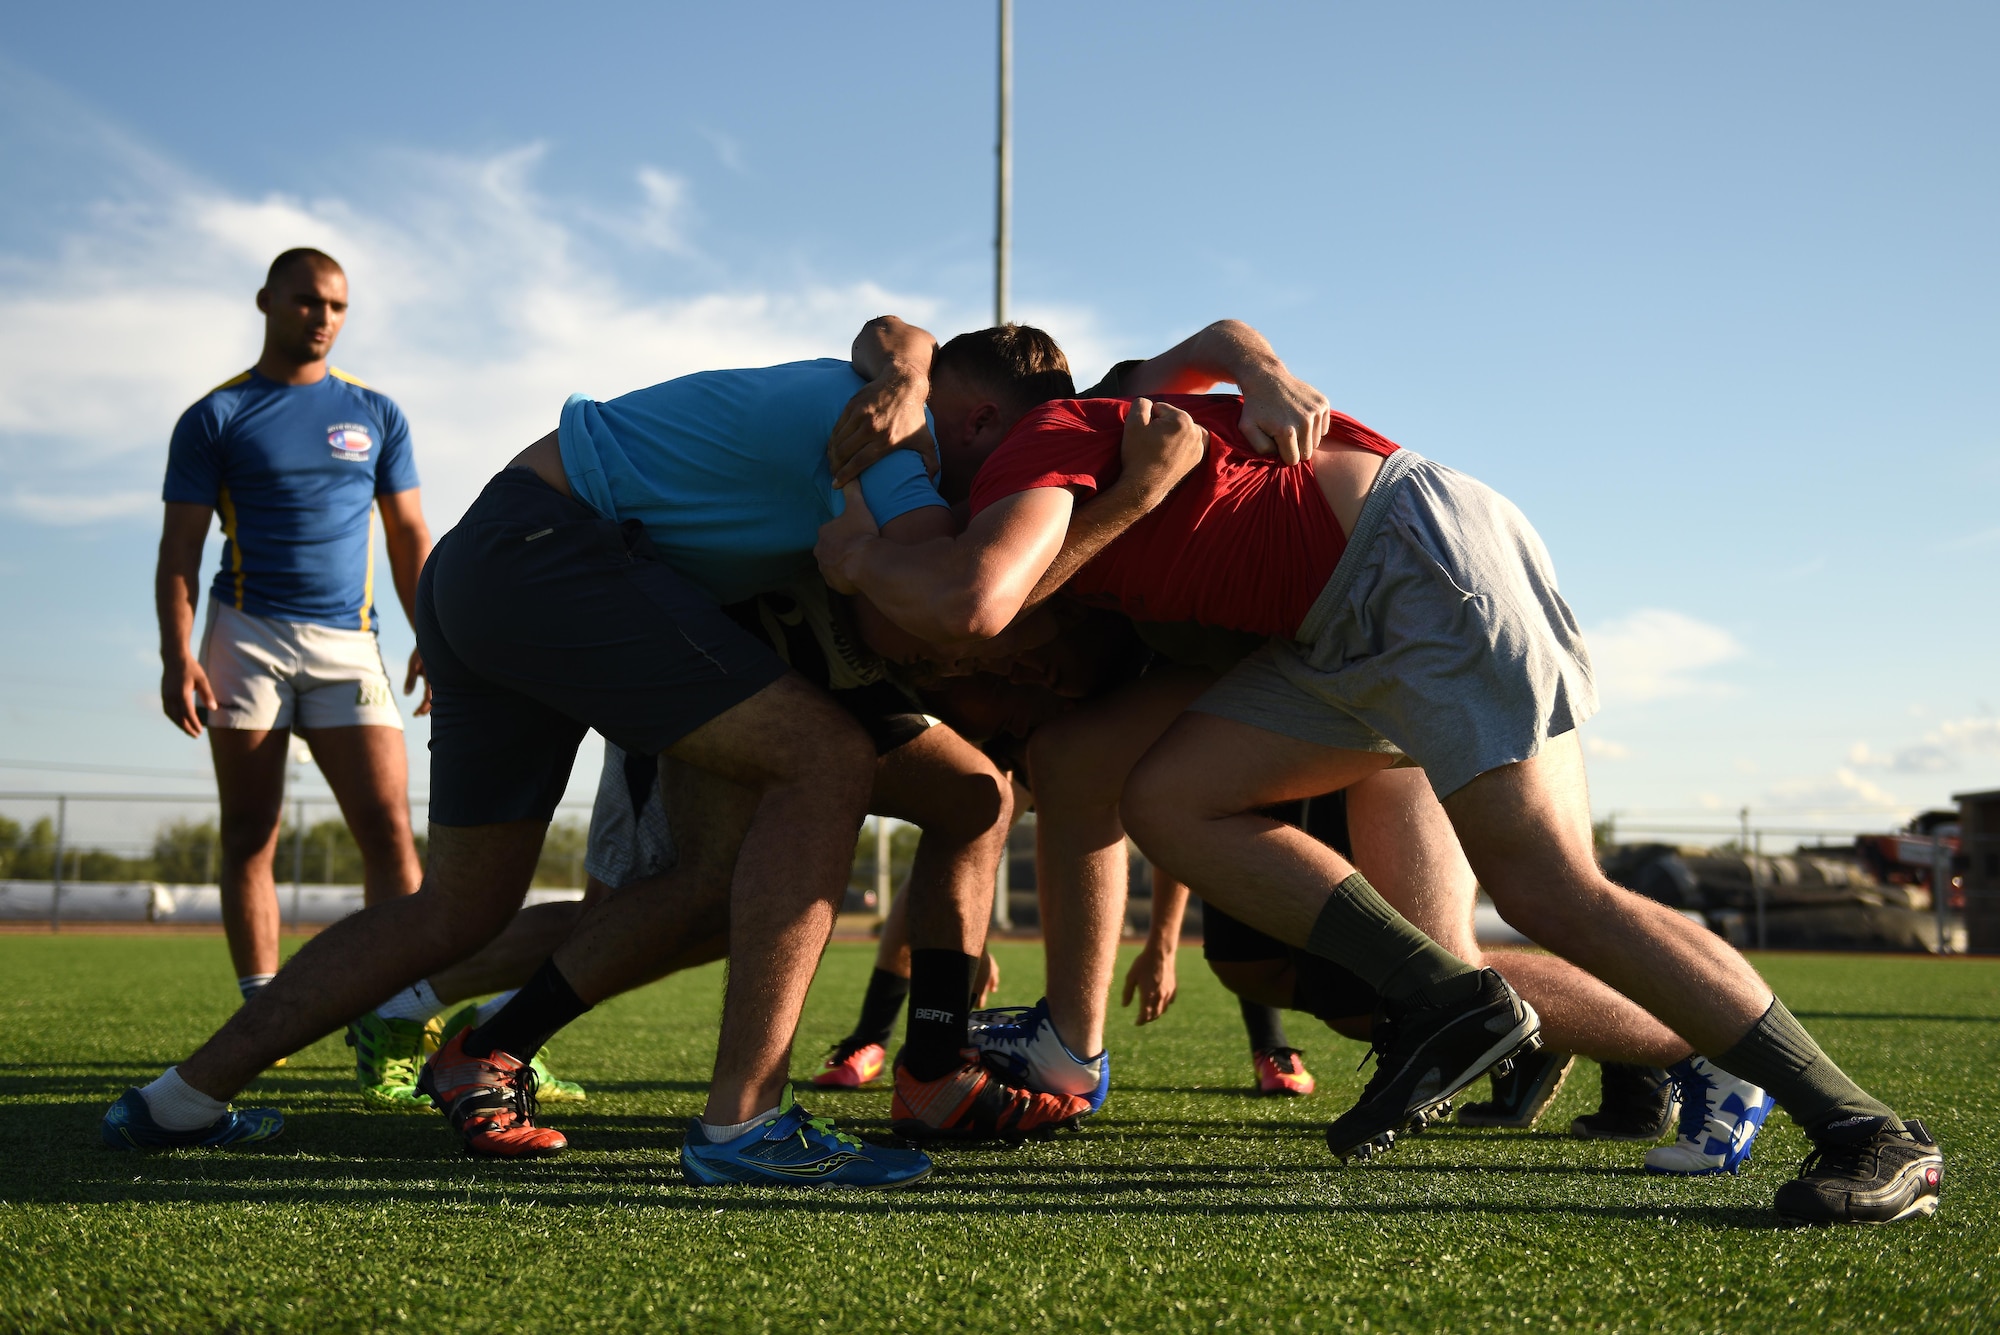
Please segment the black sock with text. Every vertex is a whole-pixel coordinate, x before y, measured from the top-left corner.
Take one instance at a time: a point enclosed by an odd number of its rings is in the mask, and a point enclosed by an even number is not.
[[[909,1012],[905,1043],[900,1060],[918,1080],[931,1080],[942,1076],[963,1063],[963,1050],[968,1044],[969,995],[978,960],[973,956],[952,950],[912,950],[909,989]]]

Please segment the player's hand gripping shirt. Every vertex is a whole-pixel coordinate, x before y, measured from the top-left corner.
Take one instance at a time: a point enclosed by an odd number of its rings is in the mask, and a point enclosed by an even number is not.
[[[226,537],[220,566],[210,596],[253,615],[351,630],[373,628],[375,498],[419,486],[406,419],[391,399],[336,370],[312,385],[279,385],[252,370],[217,387],[183,413],[173,433],[162,499],[216,508]]]
[[[845,360],[819,359],[764,368],[696,373],[602,402],[573,395],[563,409],[559,438],[564,470],[576,498],[610,520],[641,520],[665,561],[720,603],[733,603],[780,589],[817,569],[811,556],[820,526],[844,510],[844,499],[834,490],[826,453],[829,436],[847,403],[866,383]],[[917,452],[899,449],[866,470],[859,480],[870,511],[880,525],[919,508],[944,505]]]
[[[1294,466],[1254,453],[1240,432],[1241,397],[1226,395],[1161,395],[1154,398],[1187,411],[1209,435],[1206,457],[1158,507],[1137,521],[1072,578],[1064,591],[1098,605],[1113,607],[1140,622],[1186,622],[1271,636],[1293,636],[1324,587],[1346,545],[1346,537],[1319,489],[1309,462]],[[1128,399],[1098,399],[1049,402],[1027,413],[983,464],[970,491],[973,515],[1012,494],[1044,487],[1069,487],[1083,500],[1117,480]],[[1334,413],[1327,438],[1387,457],[1398,446],[1350,418]]]

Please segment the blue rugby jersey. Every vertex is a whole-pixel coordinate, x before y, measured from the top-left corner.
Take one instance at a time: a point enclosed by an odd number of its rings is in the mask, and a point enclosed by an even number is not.
[[[844,509],[844,497],[834,489],[826,456],[827,441],[848,400],[866,384],[846,360],[820,359],[762,368],[700,372],[601,402],[572,395],[561,416],[558,442],[573,496],[607,518],[641,520],[665,560],[722,604],[777,590],[816,567],[812,555],[819,527]],[[944,504],[916,452],[899,449],[868,468],[859,480],[871,513],[880,524],[919,508]]]
[[[336,369],[314,385],[281,385],[249,370],[215,388],[183,413],[173,432],[162,499],[215,507],[226,538],[220,566],[210,596],[250,614],[345,629],[374,629],[374,499],[418,487],[407,422],[390,398]]]

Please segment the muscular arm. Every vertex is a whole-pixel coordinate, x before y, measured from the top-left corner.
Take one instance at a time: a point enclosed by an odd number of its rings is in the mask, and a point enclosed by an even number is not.
[[[851,347],[851,360],[856,372],[870,382],[849,401],[829,438],[828,455],[836,486],[843,486],[896,448],[916,448],[934,477],[939,469],[936,449],[923,412],[929,392],[929,370],[936,343],[930,332],[890,315],[875,318],[863,326]]]
[[[1062,488],[1040,488],[1010,496],[981,512],[963,534],[905,544],[875,533],[856,485],[848,487],[847,513],[823,528],[817,555],[830,585],[843,592],[863,594],[892,621],[911,634],[938,646],[993,638],[1012,621],[1061,546],[1074,501]]]
[[[155,592],[163,671],[161,694],[164,715],[190,736],[199,737],[203,728],[197,708],[215,708],[215,697],[189,646],[199,595],[199,566],[207,531],[214,512],[212,506],[167,501],[156,567]]]
[[[1128,372],[1119,386],[1122,395],[1206,392],[1222,382],[1238,385],[1246,400],[1241,426],[1251,446],[1262,454],[1277,454],[1287,465],[1311,456],[1329,427],[1330,406],[1324,394],[1292,375],[1263,336],[1244,322],[1227,319],[1211,324],[1188,339]]]
[[[432,545],[428,528],[421,510],[420,488],[378,496],[392,574],[399,600],[414,627],[417,584]],[[406,674],[405,693],[410,694],[423,670],[421,651],[413,651]],[[419,716],[427,714],[432,704],[430,687],[426,680],[424,695],[414,712]]]

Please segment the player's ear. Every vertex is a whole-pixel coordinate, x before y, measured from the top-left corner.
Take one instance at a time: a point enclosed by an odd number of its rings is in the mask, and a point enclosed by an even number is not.
[[[260,288],[256,294],[255,301],[258,310],[267,315],[271,312],[269,288]]]

